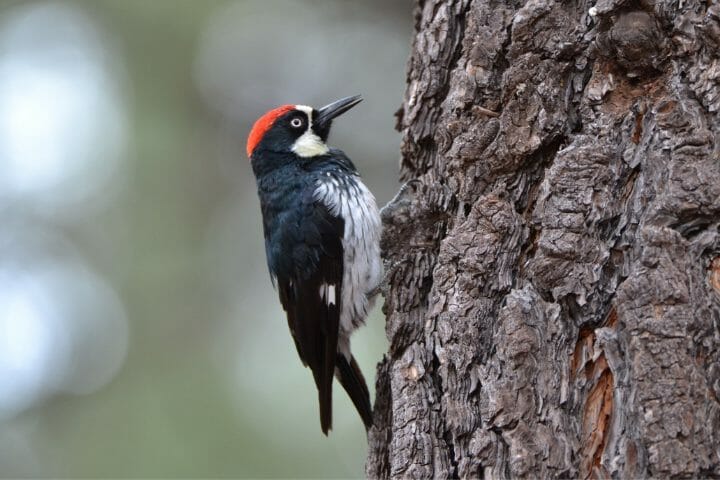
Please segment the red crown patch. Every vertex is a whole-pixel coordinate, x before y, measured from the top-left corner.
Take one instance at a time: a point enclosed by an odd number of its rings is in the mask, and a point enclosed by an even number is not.
[[[258,119],[253,126],[249,134],[246,148],[248,157],[250,157],[256,146],[262,139],[265,134],[272,126],[278,118],[289,111],[294,109],[295,105],[283,105],[268,112]]]

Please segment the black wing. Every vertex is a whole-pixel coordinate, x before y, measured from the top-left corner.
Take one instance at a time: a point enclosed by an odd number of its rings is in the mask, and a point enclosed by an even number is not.
[[[283,271],[275,271],[281,302],[287,315],[288,324],[301,360],[311,369],[318,390],[320,411],[321,429],[327,435],[332,423],[332,384],[336,361],[343,268],[343,255],[342,240],[344,228],[343,220],[332,215],[324,205],[308,197],[303,204],[296,207],[297,217],[290,225],[286,225],[283,234],[283,246],[280,250],[292,256],[291,266]]]

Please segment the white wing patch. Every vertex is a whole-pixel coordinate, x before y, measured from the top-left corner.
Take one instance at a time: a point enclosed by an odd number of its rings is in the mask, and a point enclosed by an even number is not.
[[[353,330],[363,324],[368,312],[372,307],[372,300],[366,295],[376,288],[382,277],[382,268],[379,245],[381,230],[381,223],[378,209],[373,195],[362,182],[359,176],[339,177],[327,172],[326,176],[319,179],[314,195],[315,199],[323,203],[333,215],[340,216],[345,222],[343,241],[344,257],[344,268],[341,294],[340,337],[346,341]]]
[[[332,284],[324,284],[326,283],[320,285],[319,292],[320,298],[325,301],[327,305],[336,305],[336,286]]]
[[[291,150],[300,157],[311,157],[328,153],[330,148],[312,131],[312,107],[301,105],[296,105],[296,109],[300,110],[306,113],[309,121],[307,130],[293,143]]]

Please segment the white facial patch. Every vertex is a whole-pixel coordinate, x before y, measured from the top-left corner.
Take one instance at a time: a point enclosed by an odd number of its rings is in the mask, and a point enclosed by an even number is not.
[[[300,157],[310,157],[327,154],[329,150],[328,146],[321,140],[319,136],[314,133],[312,129],[312,107],[297,104],[295,108],[306,113],[309,121],[307,130],[293,143],[291,150]]]

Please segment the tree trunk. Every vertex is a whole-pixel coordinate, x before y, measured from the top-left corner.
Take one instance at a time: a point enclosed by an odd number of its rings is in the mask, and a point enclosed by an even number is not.
[[[384,290],[390,350],[378,368],[375,428],[369,433],[368,477],[598,477],[635,478],[655,476],[706,477],[720,474],[720,5],[698,0],[600,0],[596,3],[541,0],[499,2],[495,0],[420,0],[415,13],[415,36],[408,71],[408,87],[397,124],[403,134],[401,178],[407,184],[383,211],[383,247],[388,277]]]

